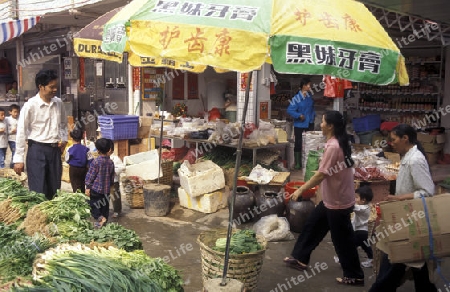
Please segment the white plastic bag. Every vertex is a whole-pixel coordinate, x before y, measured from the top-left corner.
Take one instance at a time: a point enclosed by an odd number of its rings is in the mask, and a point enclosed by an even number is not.
[[[290,227],[288,222],[285,217],[279,217],[275,214],[262,217],[259,221],[254,224],[253,229],[255,233],[265,237],[264,238],[268,241],[282,241],[293,240],[294,238],[293,234],[290,231]]]

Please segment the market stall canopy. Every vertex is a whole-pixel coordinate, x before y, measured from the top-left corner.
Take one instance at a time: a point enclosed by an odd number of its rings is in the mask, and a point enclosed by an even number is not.
[[[31,17],[23,19],[13,20],[6,22],[0,23],[1,30],[0,31],[0,44],[1,44],[21,35],[22,34],[27,31],[38,23],[40,19],[40,16],[34,16],[36,17]]]
[[[101,48],[103,29],[104,25],[124,7],[120,7],[112,10],[99,17],[95,20],[76,33],[74,35],[74,50],[77,56],[81,57],[101,59],[118,62],[121,63],[123,58],[123,53],[108,52],[104,52]],[[207,66],[193,66],[186,62],[180,62],[166,58],[141,57],[129,51],[128,62],[132,65],[138,67],[146,67],[150,66],[155,67],[164,67],[176,69],[182,69],[193,72],[203,72]]]
[[[448,0],[430,0],[426,1],[420,0],[358,0],[361,2],[378,7],[384,8],[388,10],[408,15],[422,18],[437,22],[443,23],[450,24],[450,6]]]
[[[408,84],[408,78],[403,57],[397,47],[381,25],[363,4],[350,0],[319,0],[314,2],[293,0],[274,0],[270,1],[250,0],[225,0],[221,2],[210,0],[202,0],[194,2],[178,1],[134,0],[112,18],[105,26],[101,48],[106,52],[123,53],[128,48],[139,56],[168,58],[197,65],[206,65],[221,69],[245,72],[259,69],[265,62],[273,63],[276,72],[322,75],[326,74],[354,81],[383,85],[398,82],[402,85]]]

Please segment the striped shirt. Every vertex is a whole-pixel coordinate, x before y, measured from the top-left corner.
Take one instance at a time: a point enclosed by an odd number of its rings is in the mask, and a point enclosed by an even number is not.
[[[89,189],[97,193],[102,194],[110,194],[110,187],[114,182],[114,164],[112,160],[107,156],[101,155],[94,159],[90,166],[87,174],[85,180],[86,189]]]
[[[57,143],[61,141],[67,142],[68,138],[67,119],[63,103],[59,97],[53,97],[49,103],[44,102],[38,93],[24,104],[20,114],[17,126],[16,141],[16,151],[12,161],[15,163],[23,163],[26,141],[28,139],[43,143]]]
[[[433,196],[435,188],[429,169],[429,166],[424,155],[417,148],[417,146],[413,146],[404,156],[401,160],[400,166],[396,182],[396,195],[400,195],[413,193],[415,198],[419,198],[423,196]]]

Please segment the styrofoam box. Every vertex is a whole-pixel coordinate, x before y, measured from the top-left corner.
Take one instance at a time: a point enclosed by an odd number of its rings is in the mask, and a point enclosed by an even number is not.
[[[154,180],[158,178],[158,174],[159,172],[159,178],[163,176],[162,170],[158,171],[158,167],[155,167],[159,164],[159,159],[158,150],[155,149],[150,151],[138,153],[133,155],[127,156],[124,157],[124,162],[126,166],[125,171],[126,176],[137,176],[145,180]]]
[[[190,164],[186,159],[178,170],[178,172],[180,179],[180,185],[190,196],[194,197],[213,192],[221,189],[225,187],[225,179],[223,171],[221,167],[209,160],[208,160],[194,164]]]
[[[227,200],[229,193],[229,189],[226,185],[226,187],[220,190],[213,192],[194,197],[189,195],[182,187],[178,187],[178,195],[180,203],[180,206],[197,211],[204,213],[213,213],[222,208],[225,208],[227,205]]]

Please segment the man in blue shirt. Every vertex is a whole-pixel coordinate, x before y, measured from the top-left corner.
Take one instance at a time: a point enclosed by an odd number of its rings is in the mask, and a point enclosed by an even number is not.
[[[312,98],[311,87],[311,82],[309,78],[303,78],[300,83],[300,89],[298,93],[293,97],[287,109],[287,113],[294,119],[294,128],[295,144],[294,148],[295,162],[295,169],[302,169],[302,135],[304,131],[310,130],[314,130],[314,122],[316,114],[314,108],[314,102]]]

